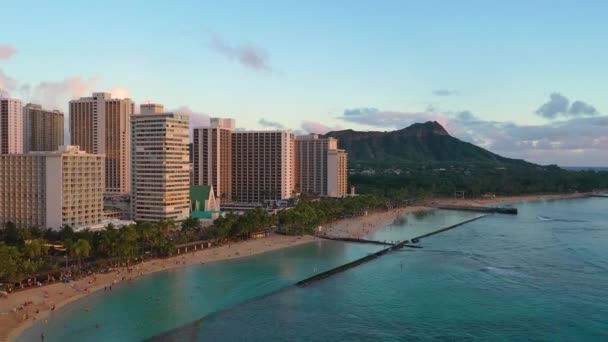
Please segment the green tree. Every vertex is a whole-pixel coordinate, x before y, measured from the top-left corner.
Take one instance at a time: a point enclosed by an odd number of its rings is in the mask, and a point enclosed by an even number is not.
[[[200,221],[196,218],[192,217],[188,217],[187,219],[182,222],[181,227],[183,231],[196,230],[200,229]]]
[[[36,259],[41,257],[47,254],[49,249],[47,245],[45,240],[41,239],[30,240],[26,242],[22,250],[22,254],[29,259]]]
[[[87,257],[89,256],[91,251],[91,247],[89,241],[85,239],[79,239],[71,246],[72,252],[72,254],[76,256],[78,259],[79,268],[83,267],[82,266],[82,259],[83,257]]]
[[[24,241],[22,240],[17,227],[14,223],[9,221],[4,224],[4,228],[2,231],[2,240],[7,244],[11,246],[22,245]]]
[[[137,231],[133,225],[123,227],[119,230],[118,239],[116,245],[118,256],[123,260],[130,261],[130,259],[136,256],[138,235]]]
[[[0,279],[9,283],[13,284],[22,279],[23,275],[22,263],[23,261],[21,255],[16,247],[7,245],[3,242],[0,242]]]

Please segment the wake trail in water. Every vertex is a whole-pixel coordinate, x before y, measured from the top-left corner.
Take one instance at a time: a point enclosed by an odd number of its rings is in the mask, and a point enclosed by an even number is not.
[[[557,222],[576,223],[580,223],[589,222],[585,220],[569,219],[555,218],[539,215],[537,215],[536,218],[538,221],[547,222]]]

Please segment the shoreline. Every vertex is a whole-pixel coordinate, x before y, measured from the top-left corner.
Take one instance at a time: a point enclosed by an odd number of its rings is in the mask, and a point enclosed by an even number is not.
[[[569,199],[576,199],[589,197],[590,193],[572,193],[568,194],[546,194],[534,195],[514,196],[510,196],[487,198],[468,199],[440,198],[431,200],[431,205],[454,205],[477,206],[482,206],[496,204],[542,201],[550,200]]]
[[[193,253],[189,252],[163,259],[154,259],[131,266],[132,272],[128,273],[126,267],[115,268],[112,272],[93,274],[67,284],[58,282],[50,285],[25,290],[10,294],[8,298],[0,298],[0,340],[13,341],[24,331],[39,321],[45,321],[52,317],[53,311],[50,309],[54,306],[56,311],[69,304],[96,292],[103,291],[111,291],[111,287],[121,283],[135,281],[146,276],[162,271],[171,272],[176,269],[204,263],[242,258],[276,250],[304,244],[321,240],[310,235],[297,236],[272,235],[266,238],[249,240],[197,251]],[[13,310],[29,300],[33,303],[22,310]]]
[[[298,236],[272,235],[266,238],[250,240],[182,254],[163,259],[154,259],[132,266],[133,272],[128,273],[126,267],[115,268],[112,272],[87,276],[68,284],[57,283],[37,288],[28,289],[11,294],[6,298],[0,299],[0,340],[13,341],[25,330],[41,320],[46,320],[53,315],[50,310],[53,305],[57,310],[92,293],[126,281],[130,282],[151,274],[162,271],[171,272],[176,269],[197,264],[247,257],[279,249],[290,247],[321,240],[310,235]],[[362,238],[392,224],[401,214],[423,211],[434,210],[433,205],[443,204],[479,206],[495,204],[549,200],[580,198],[588,197],[585,192],[575,194],[563,194],[516,196],[474,199],[461,199],[439,198],[424,202],[424,204],[378,212],[372,212],[367,215],[343,219],[329,223],[324,228],[324,234],[334,237]],[[34,303],[21,310],[12,310],[29,301]],[[49,293],[46,299],[44,293]],[[34,314],[37,309],[40,313]],[[26,313],[28,318],[24,320]]]

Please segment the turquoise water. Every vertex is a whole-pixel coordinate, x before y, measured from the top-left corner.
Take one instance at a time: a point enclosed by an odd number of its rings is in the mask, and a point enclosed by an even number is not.
[[[423,249],[404,249],[307,287],[295,287],[230,308],[160,336],[159,340],[235,341],[240,340],[263,341],[403,341],[471,341],[608,341],[608,209],[608,199],[581,199],[515,204],[521,210],[518,216],[497,215],[485,218],[422,241]]]
[[[57,313],[46,326],[40,323],[23,335],[20,340],[38,340],[43,329],[49,341],[100,341],[141,340],[155,336],[159,340],[229,341],[242,340],[273,341],[303,340],[396,341],[400,340],[601,341],[608,339],[608,199],[592,198],[515,204],[521,210],[518,216],[497,215],[488,217],[421,241],[422,249],[402,249],[307,287],[287,286],[311,275],[376,251],[378,247],[325,241],[241,259],[191,267],[170,273],[159,273],[133,283],[116,287],[112,294],[99,293],[68,306]],[[411,237],[476,216],[470,213],[435,211],[424,215],[407,215],[402,224],[389,227],[371,237],[390,241]]]
[[[98,292],[62,308],[50,318],[48,324],[40,322],[20,336],[19,341],[39,341],[41,332],[45,333],[45,341],[138,341],[185,324],[208,314],[278,290],[315,274],[338,266],[379,250],[381,246],[353,244],[329,241],[320,241],[240,259],[197,265],[168,272],[153,274],[134,282],[120,284],[114,287],[112,292]]]
[[[429,232],[437,230],[438,228],[450,226],[470,219],[479,216],[479,213],[461,211],[439,210],[434,210],[430,211],[425,211],[403,214],[397,222],[373,233],[365,238],[378,241],[398,241],[409,240]]]

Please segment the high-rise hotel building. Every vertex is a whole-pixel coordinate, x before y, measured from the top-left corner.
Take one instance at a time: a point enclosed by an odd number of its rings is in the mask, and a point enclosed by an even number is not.
[[[23,145],[23,121],[22,102],[19,100],[6,97],[0,97],[0,154],[19,154],[24,152]]]
[[[63,113],[57,110],[49,110],[43,109],[40,105],[28,103],[23,109],[24,127],[24,152],[37,151],[54,151],[58,150],[60,146],[64,145],[64,117]]]
[[[237,202],[258,203],[288,199],[293,196],[295,188],[295,135],[288,131],[235,131],[232,135],[232,199]]]
[[[28,154],[10,154],[0,156],[0,223],[13,222],[20,228],[39,227],[59,229],[64,225],[69,225],[75,229],[79,229],[99,225],[103,219],[104,155],[90,154],[79,150],[77,146],[62,146],[59,150],[51,152],[32,152]]]
[[[129,99],[113,99],[109,93],[93,93],[91,97],[84,97],[69,102],[71,144],[79,146],[83,150],[89,153],[102,154],[106,155],[106,164],[105,181],[107,194],[125,194],[130,192],[131,161],[131,118],[134,108],[133,102]]]
[[[327,172],[328,184],[326,196],[331,197],[343,197],[347,195],[347,159],[348,155],[346,151],[341,149],[334,149],[332,150],[328,150],[328,168]]]
[[[209,185],[213,187],[216,197],[222,202],[230,202],[232,198],[232,136],[235,126],[235,121],[232,119],[210,118],[210,127],[200,128],[193,129],[193,185]]]
[[[189,200],[190,180],[189,145],[189,116],[184,114],[163,112],[163,105],[151,104],[143,104],[141,108],[141,113],[132,116],[132,194],[131,198],[132,214],[132,219],[138,221],[158,221],[169,220],[180,221],[188,218],[190,206]]]
[[[345,151],[338,149],[336,138],[322,138],[315,134],[296,136],[295,146],[296,166],[296,188],[297,192],[308,195],[317,196],[341,197],[347,194],[347,186],[346,182],[347,172],[346,163],[347,155]]]

